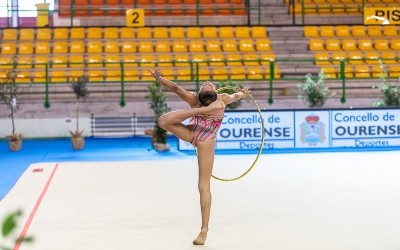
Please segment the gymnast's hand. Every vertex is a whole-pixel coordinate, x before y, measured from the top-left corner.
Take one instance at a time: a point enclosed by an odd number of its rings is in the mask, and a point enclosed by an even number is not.
[[[150,72],[154,79],[158,81],[161,77],[162,77],[160,72],[159,69],[157,69],[154,71],[151,70],[153,69],[148,68],[149,73]]]
[[[243,93],[243,96],[246,97],[250,95],[251,94],[251,90],[247,87],[246,88],[240,89],[241,88],[237,88],[233,89],[237,92],[239,92]]]

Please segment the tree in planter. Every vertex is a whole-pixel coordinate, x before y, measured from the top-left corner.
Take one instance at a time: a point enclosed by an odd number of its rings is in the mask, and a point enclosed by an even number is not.
[[[166,96],[163,90],[164,88],[157,80],[148,86],[149,93],[146,97],[149,101],[150,107],[153,111],[155,116],[155,123],[153,131],[146,133],[152,136],[152,144],[155,149],[161,151],[169,150],[169,147],[166,141],[167,137],[167,131],[158,126],[157,122],[159,117],[163,114],[170,111],[170,109],[167,104]]]
[[[243,89],[243,86],[237,83],[230,80],[226,81],[221,81],[216,83],[216,89],[219,89],[225,87],[234,87],[239,89]],[[226,108],[229,109],[235,109],[239,107],[241,105],[242,99],[240,100],[227,105]],[[229,94],[234,94],[236,91],[233,89],[227,89],[222,92]]]
[[[373,85],[372,88],[377,88],[382,92],[383,96],[382,100],[373,102],[373,106],[377,107],[388,106],[400,106],[400,77],[398,83],[394,85],[391,84],[389,76],[389,71],[386,65],[385,66],[379,58],[379,62],[381,71],[380,80],[382,80],[382,83],[378,85],[376,84]]]
[[[83,149],[85,141],[84,142],[84,137],[82,136],[84,131],[83,130],[79,131],[79,104],[81,100],[85,102],[89,94],[89,90],[87,88],[88,79],[86,76],[82,76],[73,81],[72,82],[70,86],[74,93],[76,98],[76,128],[75,132],[70,131],[73,148],[76,150],[80,150]]]
[[[17,151],[21,150],[22,146],[22,135],[15,132],[15,125],[14,116],[17,111],[19,107],[17,103],[17,97],[22,91],[21,87],[16,84],[16,72],[13,70],[8,70],[6,76],[0,85],[0,101],[4,103],[10,112],[7,116],[11,118],[12,124],[12,135],[7,136],[9,143],[9,147],[11,151]]]
[[[335,93],[330,91],[328,87],[324,83],[326,77],[322,69],[318,75],[316,81],[313,79],[311,74],[307,74],[304,81],[300,82],[297,86],[299,91],[298,98],[300,101],[306,104],[311,108],[320,108],[324,106],[327,99],[335,95]]]

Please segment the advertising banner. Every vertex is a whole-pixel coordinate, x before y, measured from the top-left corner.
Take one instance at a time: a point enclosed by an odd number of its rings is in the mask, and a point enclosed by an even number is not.
[[[400,7],[380,7],[374,6],[376,7],[365,7],[364,10],[364,24],[367,25],[399,25],[400,23]]]

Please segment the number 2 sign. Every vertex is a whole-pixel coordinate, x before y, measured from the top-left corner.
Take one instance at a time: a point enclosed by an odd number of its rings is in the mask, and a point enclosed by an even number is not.
[[[142,9],[128,9],[126,12],[126,26],[135,27],[142,27],[145,25],[144,16],[144,10]]]

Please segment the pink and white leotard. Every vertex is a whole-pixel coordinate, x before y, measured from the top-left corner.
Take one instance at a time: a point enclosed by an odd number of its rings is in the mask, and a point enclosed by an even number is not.
[[[197,115],[192,118],[189,125],[190,130],[193,136],[191,142],[195,147],[200,142],[215,140],[222,121],[224,116],[224,108],[219,110],[214,110],[208,114],[202,115]],[[222,101],[220,94],[216,99]]]

